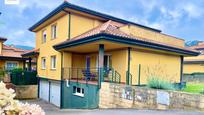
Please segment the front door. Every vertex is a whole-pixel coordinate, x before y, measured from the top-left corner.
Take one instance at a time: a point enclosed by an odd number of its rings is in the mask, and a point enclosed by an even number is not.
[[[90,56],[87,56],[86,59],[86,69],[90,69],[90,65],[91,61],[90,63],[91,59],[90,61]]]

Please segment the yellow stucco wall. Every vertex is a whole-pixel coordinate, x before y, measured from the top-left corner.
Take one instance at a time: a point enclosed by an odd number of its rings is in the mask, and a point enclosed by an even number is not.
[[[61,53],[53,49],[53,46],[64,41],[68,39],[69,34],[68,32],[69,20],[69,16],[65,15],[57,20],[42,28],[36,32],[36,48],[40,49],[38,60],[38,76],[43,77],[50,79],[61,80],[61,67],[80,67],[85,67],[85,63],[86,55],[73,54],[69,53],[63,53],[63,57]],[[139,63],[142,64],[142,68],[146,66],[151,67],[156,66],[159,62],[163,64],[162,66],[166,65],[167,70],[168,70],[167,74],[172,74],[168,76],[172,76],[175,78],[174,81],[179,81],[180,75],[180,60],[179,56],[166,55],[150,53],[146,53],[142,52],[132,51],[131,68],[131,72],[136,73],[133,75],[137,75],[136,71]],[[75,14],[71,14],[71,29],[70,34],[72,38],[85,32],[97,26],[102,23],[102,22],[89,18],[81,16]],[[179,46],[183,46],[183,40],[174,38],[161,34],[156,33],[151,31],[140,28],[130,26],[129,32],[139,37],[153,39],[162,42],[171,44],[175,44]],[[127,49],[125,50],[120,50],[116,51],[106,52],[112,55],[112,64],[113,68],[121,74],[122,78],[122,82],[125,82],[127,67]],[[57,38],[51,41],[51,27],[53,24],[57,24]],[[51,70],[51,64],[50,60],[52,55],[55,55],[57,60],[56,63],[57,66],[55,70]],[[97,53],[95,56],[91,56],[91,67],[97,66],[96,65]],[[46,29],[47,37],[46,43],[42,43],[42,31]],[[42,69],[42,57],[46,57],[46,69]],[[141,79],[142,77],[141,83],[146,83],[146,79],[143,71],[141,75]],[[62,58],[63,58],[63,65],[61,66]],[[120,29],[126,31],[124,26],[124,28]],[[134,76],[135,78],[138,76]]]
[[[197,73],[204,73],[204,64],[184,64],[184,74],[188,74]]]
[[[136,36],[140,38],[144,38],[154,40],[159,42],[166,43],[172,45],[182,46],[183,48],[184,44],[184,40],[180,39],[167,35],[156,32],[151,31],[143,28],[131,25],[126,26],[122,27],[119,29],[125,32]]]
[[[4,60],[0,60],[0,69],[2,69],[6,67],[6,62],[17,62],[18,66],[17,64],[18,68],[23,68],[23,61],[16,61]]]
[[[177,56],[162,54],[150,52],[146,52],[134,49],[135,50],[131,50],[131,57],[130,72],[133,76],[133,80],[132,78],[133,84],[137,85],[138,83],[138,73],[139,63],[141,66],[141,73],[140,80],[141,84],[146,84],[147,82],[148,77],[158,77],[162,79],[169,80],[173,82],[179,82],[180,78],[180,56]]]
[[[3,44],[2,40],[1,42],[0,40],[0,54],[2,54]]]
[[[125,49],[121,50],[111,51],[105,52],[105,55],[110,55],[112,58],[112,69],[113,67],[115,71],[116,70],[119,74],[120,72],[121,78],[121,82],[125,82],[126,80],[127,63],[128,59],[127,61],[127,49]],[[72,67],[77,68],[85,68],[86,66],[86,56],[89,56],[91,61],[90,64],[91,69],[94,71],[95,68],[97,68],[97,64],[98,58],[97,60],[98,54],[99,53],[94,53],[90,54],[73,54],[72,57]]]
[[[53,22],[45,27],[44,27],[36,32],[36,48],[38,48],[40,49],[40,53],[38,59],[38,75],[41,77],[58,80],[62,79],[61,78],[61,62],[62,60],[61,53],[53,49],[53,46],[64,41],[68,39],[69,34],[68,31],[69,21],[69,17],[70,16],[66,15],[62,17]],[[71,38],[72,38],[85,32],[95,27],[99,24],[101,24],[102,23],[98,21],[90,18],[85,18],[85,17],[74,14],[71,14]],[[71,66],[76,64],[77,62],[80,66],[80,63],[73,60],[76,58],[71,58],[76,56],[74,54],[73,57],[70,53],[66,53],[65,51],[63,58],[64,59],[63,63],[64,63],[63,67],[71,67]],[[51,37],[51,27],[53,24],[57,24],[57,38],[52,40]],[[56,64],[57,66],[55,70],[52,70],[51,67],[51,56],[54,56],[52,55],[56,55],[57,62]],[[46,29],[47,37],[46,43],[43,43],[42,45],[42,31]],[[46,69],[42,69],[42,57],[45,57],[46,59]],[[72,63],[73,61],[73,65]]]

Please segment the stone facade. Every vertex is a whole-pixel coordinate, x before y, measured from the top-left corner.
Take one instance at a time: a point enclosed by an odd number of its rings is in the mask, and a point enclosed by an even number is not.
[[[147,109],[172,109],[197,110],[204,111],[204,95],[186,93],[184,92],[175,91],[157,90],[143,87],[129,86],[122,84],[116,84],[104,82],[101,87],[100,93],[99,106],[101,108],[126,108]]]
[[[16,97],[14,98],[19,99],[34,99],[38,98],[38,86],[36,85],[17,85],[13,87],[15,88],[14,89],[16,93]]]

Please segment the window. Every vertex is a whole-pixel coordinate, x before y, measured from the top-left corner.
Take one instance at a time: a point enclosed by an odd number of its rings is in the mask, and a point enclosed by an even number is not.
[[[51,56],[51,69],[56,69],[56,56]]]
[[[56,25],[52,25],[51,29],[51,33],[52,39],[55,39],[57,36],[57,25],[55,24]]]
[[[80,97],[84,97],[84,88],[82,88],[74,86],[73,89],[73,95],[80,96]]]
[[[44,57],[43,56],[41,62],[42,60],[42,69],[46,69],[46,58]]]
[[[46,31],[45,29],[42,33],[42,43],[45,43],[46,41],[47,36]]]
[[[18,64],[17,62],[6,62],[6,70],[11,70],[15,68],[17,68]]]

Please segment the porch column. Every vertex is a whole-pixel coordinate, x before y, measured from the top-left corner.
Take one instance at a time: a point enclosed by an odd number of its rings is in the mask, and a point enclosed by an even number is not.
[[[99,83],[100,85],[103,80],[104,80],[103,75],[103,71],[104,67],[103,69],[104,65],[104,44],[99,44],[99,63],[98,61],[99,65]]]
[[[128,49],[128,64],[127,69],[126,82],[127,85],[130,85],[130,60],[131,56],[130,58],[131,55],[130,54],[131,50],[130,52],[131,48],[129,46]]]
[[[32,60],[30,56],[29,58],[29,62],[28,67],[28,71],[31,71],[31,60]]]

